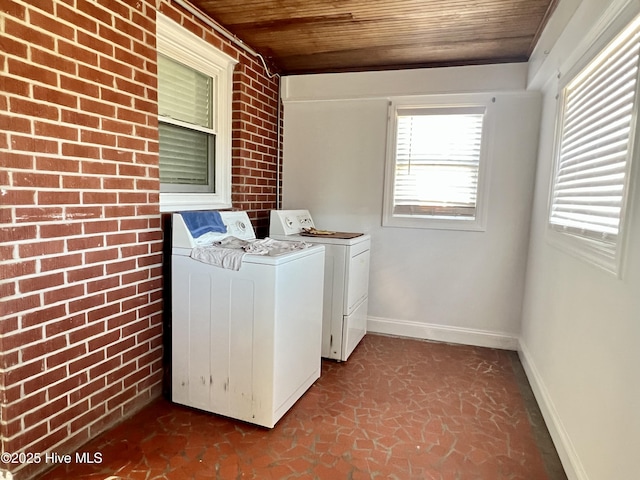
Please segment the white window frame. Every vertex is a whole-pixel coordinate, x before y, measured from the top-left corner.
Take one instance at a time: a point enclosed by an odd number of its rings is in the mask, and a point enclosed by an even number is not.
[[[397,227],[447,230],[485,231],[488,202],[488,173],[490,166],[490,146],[493,136],[493,105],[495,101],[495,96],[490,94],[454,94],[450,95],[435,95],[416,97],[402,97],[389,99],[389,108],[387,132],[387,148],[385,164],[384,196],[382,225],[386,227]],[[436,216],[404,215],[394,214],[394,196],[396,161],[396,146],[398,109],[466,109],[479,107],[484,109],[484,114],[477,187],[475,219],[471,219],[463,217],[444,218]]]
[[[214,193],[182,193],[160,192],[160,212],[166,212],[205,209],[231,208],[232,124],[233,69],[238,61],[198,37],[159,12],[156,20],[157,52],[212,77],[214,81],[213,103],[214,107],[213,116],[216,143],[215,148]]]
[[[567,89],[585,70],[589,69],[598,58],[626,29],[634,24],[640,27],[640,16],[621,25],[619,17],[576,64],[570,69],[568,74],[561,77],[559,88],[554,163],[550,179],[547,224],[547,238],[550,243],[565,252],[619,278],[623,275],[624,254],[627,241],[628,222],[634,175],[638,145],[637,139],[639,133],[638,111],[640,100],[640,80],[637,82],[631,120],[625,168],[625,176],[619,220],[618,231],[613,249],[602,241],[593,238],[593,233],[585,234],[563,227],[552,222],[554,203],[554,195],[561,154],[563,127]],[[640,76],[640,69],[636,76]]]

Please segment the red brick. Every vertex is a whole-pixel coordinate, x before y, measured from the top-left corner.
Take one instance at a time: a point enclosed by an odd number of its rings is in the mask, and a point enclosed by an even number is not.
[[[108,56],[112,56],[114,49],[113,45],[109,42],[105,41],[100,37],[95,35],[90,35],[80,30],[77,33],[77,43],[93,51],[98,52]],[[103,28],[102,26],[98,26],[99,29]]]
[[[144,256],[138,259],[138,265],[139,267],[162,264],[163,256],[162,254],[155,254],[157,255],[152,255]]]
[[[68,331],[84,325],[86,320],[86,314],[80,314],[74,316],[65,318],[45,326],[45,333],[46,337],[51,337],[60,333]],[[49,359],[47,359],[47,364],[49,367]]]
[[[97,65],[98,61],[98,57],[97,53],[81,46],[73,41],[73,43],[59,38],[58,43],[58,50],[59,54],[65,57],[74,59],[81,64]],[[84,78],[92,78],[81,74],[79,75]],[[81,72],[82,68],[79,68],[79,72]],[[85,66],[85,72],[87,71]]]
[[[87,130],[83,130],[80,132],[81,136],[81,142],[94,144],[114,146],[116,145],[116,136],[114,135],[96,131]]]
[[[49,355],[46,359],[47,367],[50,369],[62,364],[66,364],[74,359],[86,354],[86,344],[77,344],[63,350],[58,351]],[[64,368],[66,371],[66,365]]]
[[[126,311],[134,309],[139,308],[148,303],[149,299],[147,295],[142,295],[122,302],[122,311]]]
[[[111,289],[120,286],[120,276],[112,276],[110,277],[101,279],[93,281],[87,283],[87,292],[90,293]]]
[[[92,324],[87,325],[83,328],[74,331],[69,333],[69,343],[75,343],[86,340],[86,339],[100,334],[104,332],[104,322],[97,322]]]
[[[31,51],[31,60],[35,63],[42,66],[72,75],[74,75],[76,70],[76,64],[72,60],[64,58],[56,54],[49,51],[38,49],[32,46]],[[65,104],[64,100],[67,94],[60,92],[61,98],[62,96],[61,102],[54,102]],[[53,96],[46,100],[55,100]]]
[[[62,224],[48,225],[40,225],[40,238],[47,238],[66,237],[70,236],[79,235],[82,233],[82,225],[78,223],[60,223]]]
[[[13,97],[9,99],[9,111],[19,115],[27,115],[36,118],[45,118],[51,120],[58,120],[60,115],[59,114],[58,108],[49,105],[45,105],[39,102],[35,102],[17,97]]]
[[[33,132],[32,127],[32,123],[31,119],[12,116],[0,114],[0,128],[3,130],[8,132],[31,133]]]
[[[48,271],[62,269],[66,269],[71,267],[78,266],[82,264],[82,258],[81,254],[72,254],[68,255],[61,255],[49,258],[41,259],[41,267],[42,271]],[[59,242],[55,242],[57,246]]]
[[[96,235],[94,236],[87,236],[80,238],[71,238],[67,240],[67,247],[69,251],[75,251],[84,250],[102,247],[104,246],[104,237],[101,235]],[[94,232],[90,229],[88,230],[85,224],[84,234],[87,235]],[[90,224],[93,225],[93,222]]]
[[[35,152],[49,154],[59,154],[59,143],[55,140],[50,140],[42,138],[27,137],[15,134],[11,138],[11,145],[14,150],[22,151]],[[46,108],[42,109],[46,111]]]
[[[127,65],[130,65],[134,67],[134,69],[144,69],[145,67],[146,59],[134,53],[133,49],[127,49],[116,47],[115,52],[114,58],[118,61],[120,61]],[[135,91],[129,92],[135,95],[142,95],[142,89],[136,88]],[[128,78],[133,78],[133,74],[128,76]],[[119,87],[124,89],[120,84]],[[137,83],[133,83],[133,85],[137,85]]]
[[[163,283],[162,279],[158,278],[147,282],[144,282],[138,285],[138,293],[142,293],[154,290],[157,290],[162,289]]]
[[[150,367],[145,367],[141,369],[130,375],[124,379],[124,387],[127,388],[138,383],[138,382],[142,381],[146,379],[151,375],[151,371]]]
[[[87,189],[101,189],[101,181],[98,177],[80,176],[66,176],[62,178],[63,182],[63,188],[68,189],[76,189],[80,190]],[[90,216],[95,218],[95,215]],[[100,212],[97,213],[100,215]]]
[[[6,451],[10,451],[14,452],[21,451],[27,445],[47,434],[48,430],[46,423],[43,423],[35,427],[27,430],[23,430],[20,435],[6,441],[4,445]]]
[[[26,379],[33,377],[44,371],[44,363],[42,359],[26,364],[22,363],[17,366],[12,368],[5,372],[4,378],[5,386],[10,386],[14,384],[20,383]],[[5,418],[13,418],[11,417],[2,417]]]
[[[29,96],[31,83],[18,78],[6,78],[6,76],[3,80],[3,93],[8,94],[12,94],[22,96],[24,97]],[[6,103],[7,103],[5,98],[4,100],[0,101],[1,110],[7,110]]]
[[[148,245],[144,244],[137,244],[139,245],[127,246],[123,246],[121,249],[123,259],[124,258],[133,256],[137,256],[144,255],[148,253]]]
[[[43,293],[45,305],[48,305],[62,301],[65,301],[83,295],[84,291],[84,288],[81,284],[72,286],[61,288]]]
[[[100,150],[98,147],[94,146],[78,144],[62,143],[62,154],[65,156],[75,157],[90,158],[96,159],[100,157]]]
[[[87,425],[95,425],[95,421],[106,414],[106,407],[103,405],[97,405],[99,406],[94,406],[88,411],[71,422],[70,426],[70,430],[73,432],[80,429],[85,427]],[[92,428],[89,433],[93,436],[100,432],[94,432]]]
[[[130,135],[134,135],[134,129],[133,125],[124,122],[107,119],[102,120],[102,130],[111,132],[119,134]]]
[[[109,274],[114,274],[126,271],[134,270],[137,266],[135,259],[125,260],[125,261],[108,264],[106,266],[106,272],[109,276]]]
[[[142,343],[148,347],[148,343],[143,343],[150,339],[156,337],[161,337],[163,330],[161,323],[145,330],[138,334],[136,339],[138,343]]]
[[[132,190],[134,187],[134,180],[127,178],[105,178],[103,183],[104,189],[125,190]]]
[[[122,284],[125,285],[140,282],[145,280],[149,278],[149,270],[137,270],[127,274],[122,275]]]
[[[94,18],[102,22],[109,24],[111,23],[113,17],[111,13],[106,9],[98,7],[93,1],[85,0],[77,0],[77,9],[81,12],[87,14],[89,17]]]
[[[21,280],[18,282],[21,294],[28,293],[40,290],[49,289],[64,284],[64,273],[53,273],[55,274],[43,275],[38,275],[37,277]]]
[[[92,97],[97,97],[99,93],[99,87],[88,80],[81,78],[69,77],[65,75],[60,75],[60,86],[62,90]],[[94,127],[98,127],[99,120],[95,117],[77,112],[68,112],[64,120],[73,123]],[[93,121],[88,122],[87,118],[93,118]],[[82,119],[84,121],[78,121]]]
[[[139,112],[131,108],[118,107],[116,118],[121,120],[139,124],[146,125],[147,123],[147,116],[145,113]]]
[[[60,188],[60,176],[56,174],[46,174],[36,171],[20,171],[13,174],[13,185],[17,187],[29,187],[29,186],[41,188]]]
[[[120,339],[120,331],[111,331],[97,338],[88,341],[88,346],[90,351],[94,351],[101,348],[105,347],[108,345],[112,344]]]
[[[5,263],[2,265],[2,269],[0,269],[0,279],[14,278],[31,274],[34,274],[36,271],[36,263],[33,261],[19,261],[11,263]]]
[[[27,395],[43,389],[52,384],[66,378],[67,374],[65,365],[55,369],[49,369],[42,374],[29,379],[28,381],[24,382],[23,386],[24,394]]]
[[[36,166],[37,170],[42,171],[71,172],[79,172],[80,162],[77,160],[64,159],[56,158],[38,157],[36,161]]]
[[[95,161],[84,161],[81,166],[82,168],[82,173],[86,174],[103,175],[117,175],[117,166],[111,163],[106,163]],[[114,203],[110,201],[104,203]],[[86,194],[90,192],[85,192]]]
[[[104,216],[107,218],[114,218],[129,217],[134,216],[138,214],[136,207],[132,205],[119,205],[115,206],[104,206]]]
[[[88,370],[92,366],[97,364],[101,362],[105,359],[105,355],[104,350],[100,350],[92,353],[69,363],[69,373],[73,374],[80,371]]]
[[[51,429],[55,429],[65,424],[70,423],[74,419],[80,416],[85,413],[88,409],[89,404],[88,400],[84,400],[72,406],[66,410],[60,408],[49,415]]]
[[[102,85],[111,86],[113,85],[115,79],[114,76],[101,66],[97,68],[90,67],[83,65],[79,65],[78,68],[79,76],[84,79],[95,82]],[[98,95],[94,95],[94,97],[98,98]],[[91,105],[90,101],[87,105]]]
[[[9,316],[21,312],[25,312],[29,310],[35,309],[41,306],[40,301],[40,296],[36,294],[37,295],[23,296],[18,298],[8,299],[3,299],[0,303],[0,311],[2,311],[4,316]],[[8,349],[5,342],[2,349]]]
[[[100,277],[104,274],[104,265],[92,265],[94,266],[81,268],[74,270],[67,270],[67,280],[70,282],[79,282],[83,280],[87,280],[91,278]]]
[[[23,397],[18,401],[8,404],[3,402],[2,409],[2,418],[16,418],[28,411],[42,404],[46,401],[45,392],[39,392],[28,397]]]
[[[125,298],[129,298],[135,296],[137,292],[135,286],[131,286],[122,288],[107,292],[107,302],[114,302]]]
[[[120,304],[111,304],[88,312],[87,316],[89,322],[105,319],[116,314],[120,313]],[[106,301],[111,301],[108,296]]]
[[[101,149],[102,159],[107,160],[111,160],[115,162],[125,162],[130,163],[134,161],[134,151],[127,151],[117,148],[111,148],[104,146]]]
[[[47,322],[59,318],[64,317],[66,313],[66,309],[64,305],[56,305],[54,306],[40,309],[34,312],[24,314],[22,318],[22,328],[26,328]]]
[[[2,7],[2,11],[3,15],[11,16],[23,20],[25,19],[25,14],[26,10],[24,6],[17,4],[14,2],[4,2]]]
[[[136,392],[136,387],[131,387],[126,390],[118,395],[111,398],[107,403],[107,408],[110,410],[122,404],[131,399],[135,396]]]
[[[48,398],[51,400],[68,393],[72,390],[86,383],[87,379],[87,372],[81,372],[59,383],[55,384],[51,386],[47,389]]]
[[[57,6],[57,14],[60,19],[65,20],[79,28],[92,32],[97,32],[97,22],[92,16],[88,16],[73,8],[74,9],[69,8],[63,4],[59,3]]]
[[[106,261],[117,259],[119,256],[119,251],[116,247],[112,249],[104,249],[99,251],[87,252],[85,254],[85,264],[90,264],[102,262],[108,262]]]
[[[131,337],[119,341],[115,344],[108,347],[107,350],[107,357],[112,358],[116,356],[124,351],[133,347],[136,345],[135,338]],[[114,380],[112,376],[108,376],[106,380],[110,383]],[[131,370],[135,369],[134,368],[134,363],[129,364]]]
[[[112,371],[117,368],[121,365],[121,360],[119,356],[114,358],[110,358],[103,362],[91,368],[89,372],[91,380],[99,377],[104,375],[108,372]]]
[[[118,233],[110,235],[107,235],[106,239],[109,246],[114,245],[122,245],[135,243],[138,241],[145,241],[139,239],[139,235],[137,235],[133,232],[128,232],[126,233]]]
[[[24,39],[29,39],[29,43],[39,45],[50,50],[55,49],[55,41],[53,37],[47,33],[45,33],[40,30],[34,29],[27,25],[13,21],[10,17],[6,17],[4,21],[4,26],[3,33],[9,36]],[[27,77],[36,80],[40,80],[36,77]]]

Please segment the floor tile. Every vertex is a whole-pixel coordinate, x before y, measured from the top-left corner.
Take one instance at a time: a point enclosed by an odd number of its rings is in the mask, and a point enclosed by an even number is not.
[[[66,465],[57,467],[42,476],[41,480],[76,479],[124,480],[197,479],[273,479],[356,480],[360,479],[439,480],[567,480],[562,469],[515,353],[507,351],[422,341],[368,334],[346,363],[323,360],[321,377],[272,430],[174,404],[165,399],[159,399],[128,420],[84,446],[83,451],[103,453],[103,462],[98,465]]]

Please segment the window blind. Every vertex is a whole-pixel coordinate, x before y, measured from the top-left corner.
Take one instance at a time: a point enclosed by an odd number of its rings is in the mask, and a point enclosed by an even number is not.
[[[202,185],[207,185],[209,177],[210,142],[209,135],[188,129],[167,124],[159,123],[160,146],[159,150],[160,160],[160,182],[167,184]]]
[[[632,146],[640,47],[638,26],[628,30],[602,52],[573,80],[564,88],[563,95],[564,101],[559,150],[551,201],[550,222],[552,228],[581,238],[588,248],[609,259],[615,259],[616,255]]]
[[[213,78],[169,58],[159,54],[158,59],[158,85],[160,181],[166,191],[201,192],[213,191],[213,164],[215,153],[215,135],[212,126],[213,101],[212,96]]]
[[[162,55],[158,55],[158,91],[159,115],[204,127],[211,128],[212,96],[212,78]]]
[[[396,165],[394,185],[394,215],[417,215],[421,216],[475,218],[484,111],[484,107],[460,107],[456,108],[436,108],[398,109],[396,148]]]

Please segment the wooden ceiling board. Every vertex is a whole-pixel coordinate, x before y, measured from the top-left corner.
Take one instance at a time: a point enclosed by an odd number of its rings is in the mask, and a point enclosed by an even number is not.
[[[497,63],[527,61],[542,29],[559,0],[238,0],[191,0],[192,4],[263,56],[283,74],[315,73],[456,65]]]

